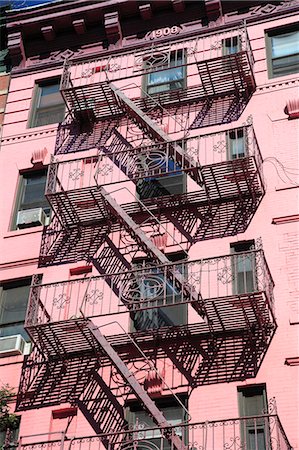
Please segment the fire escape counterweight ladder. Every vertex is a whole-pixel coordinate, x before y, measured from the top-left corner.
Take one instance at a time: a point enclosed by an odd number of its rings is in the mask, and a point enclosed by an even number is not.
[[[119,356],[97,327],[90,321],[89,321],[87,325],[93,335],[110,360],[117,369],[123,378],[129,385],[137,397],[142,403],[159,427],[166,430],[166,436],[176,450],[186,450],[186,448],[179,436],[178,436],[170,430],[171,425],[166,419],[161,411],[157,407],[154,402],[127,367],[123,360]]]
[[[146,114],[131,100],[121,91],[115,87],[111,82],[110,87],[114,94],[121,108],[128,113],[135,123],[136,123],[153,139],[163,143],[169,144],[170,153],[176,163],[181,166],[183,170],[186,170],[192,179],[202,187],[202,181],[200,171],[200,167],[194,163],[190,157],[186,154],[180,145],[173,143],[169,136]]]
[[[127,230],[132,236],[143,248],[147,252],[157,261],[163,265],[171,264],[171,262],[154,244],[134,221],[102,186],[99,191],[107,203],[108,206],[111,210],[112,214],[116,215],[123,224]],[[183,287],[193,301],[192,305],[197,312],[201,315],[205,315],[198,305],[199,295],[194,290],[187,287],[183,275],[177,270],[173,271],[170,271],[170,274],[178,284],[179,286]]]

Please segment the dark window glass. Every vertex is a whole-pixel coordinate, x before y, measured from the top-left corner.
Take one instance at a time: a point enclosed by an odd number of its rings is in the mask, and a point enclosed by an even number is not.
[[[269,47],[268,49],[270,61],[270,77],[284,76],[284,75],[296,73],[299,71],[299,30],[291,30],[268,32]]]
[[[163,414],[167,421],[172,425],[178,425],[186,421],[185,412],[182,406],[173,398],[168,398],[161,402],[157,401],[157,406]],[[154,431],[142,432],[140,441],[138,442],[139,435],[136,432],[135,437],[138,450],[151,449],[158,448],[158,449],[162,448],[165,450],[171,450],[171,446],[167,439],[161,439],[161,434],[159,429]],[[146,411],[131,407],[129,415],[129,422],[134,429],[140,429],[158,427]],[[178,426],[175,430],[177,435],[187,441],[187,436],[182,436],[182,428]],[[181,403],[187,405],[187,399],[183,399]],[[188,427],[183,427],[186,432]]]
[[[50,216],[50,207],[45,195],[45,191],[47,175],[45,170],[42,171],[25,173],[21,175],[19,189],[18,202],[17,200],[15,219],[13,226],[13,228],[25,228],[37,226],[44,224],[47,224],[47,221]],[[41,220],[39,209],[42,208],[45,217]],[[22,211],[29,211],[24,220],[24,213],[21,218],[19,217]],[[31,210],[32,212],[32,218],[31,215]]]
[[[7,283],[3,283],[1,287],[0,310],[0,336],[10,336],[20,334],[28,341],[28,336],[23,327],[25,318],[29,295],[31,278],[24,279]]]
[[[235,36],[224,39],[222,42],[223,54],[223,55],[227,55],[234,54],[240,51],[240,42],[238,36]]]
[[[31,127],[41,126],[60,122],[64,119],[65,107],[62,97],[60,93],[60,83],[57,79],[56,81],[50,82],[41,83],[37,85],[34,105],[34,109],[32,113]]]
[[[234,277],[233,276],[234,288],[234,294],[240,294],[254,292],[256,288],[255,277],[255,255],[253,252],[249,252],[250,250],[254,250],[254,241],[248,241],[240,243],[231,244],[231,251],[234,255],[232,258],[232,266]],[[240,255],[236,254],[240,253]]]
[[[157,164],[156,162],[157,172],[161,174],[168,173],[168,175],[157,177],[146,177],[138,182],[136,190],[140,200],[167,195],[178,195],[186,192],[186,174],[181,171],[181,168],[173,159],[169,158],[163,164],[163,158],[157,153]],[[150,165],[145,161],[140,161],[144,168],[146,170],[154,165],[154,160],[151,156]],[[177,144],[184,150],[185,146],[184,141],[177,141]]]
[[[260,417],[267,413],[267,408],[266,385],[256,385],[238,389],[240,418],[241,417],[247,418],[240,421],[241,435],[242,440],[246,445],[246,449],[251,450],[266,450],[266,436],[269,436],[269,430],[266,429],[269,425],[267,417]]]
[[[182,89],[185,85],[185,67],[183,66],[184,62],[184,55],[182,50],[171,52],[169,61],[163,54],[163,58],[156,57],[157,61],[159,61],[159,67],[161,67],[161,71],[153,72],[147,75],[146,83],[147,87],[147,94],[153,94],[158,93],[170,90]],[[155,68],[155,64],[151,61],[145,61],[146,67],[147,69],[149,66]],[[164,64],[164,58],[166,59]]]
[[[139,291],[140,298],[149,300],[148,306],[157,306],[159,307],[140,311],[135,313],[133,320],[133,325],[135,330],[142,331],[150,329],[155,329],[166,326],[172,326],[183,325],[187,323],[187,304],[175,304],[181,302],[181,296],[182,294],[171,280],[159,269],[153,269],[150,273],[146,272],[146,275],[140,279],[136,280],[137,291]],[[176,261],[182,257],[179,253],[178,255],[171,255],[169,259]],[[182,272],[184,266],[178,264],[174,267],[179,271]],[[159,306],[165,304],[173,306]]]
[[[227,133],[228,147],[228,159],[236,159],[245,157],[247,152],[246,151],[246,142],[245,138],[244,131],[243,129],[234,129],[236,130],[232,130]]]

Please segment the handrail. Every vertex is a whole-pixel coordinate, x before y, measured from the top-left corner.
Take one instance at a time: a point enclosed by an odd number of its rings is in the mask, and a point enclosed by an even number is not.
[[[285,448],[288,450],[292,450],[291,445],[284,431],[278,414],[263,414],[259,415],[239,417],[235,417],[219,420],[210,420],[202,422],[194,422],[183,425],[170,425],[167,430],[185,429],[190,431],[195,430],[209,430],[218,429],[221,425],[225,427],[229,425],[239,425],[253,422],[257,423],[262,420],[266,421],[266,424],[270,424],[272,420],[278,427],[286,447],[279,447],[280,449]],[[134,425],[120,432],[113,432],[102,434],[82,436],[65,436],[64,442],[70,442],[75,443],[83,440],[88,443],[89,440],[98,439],[100,443],[102,439],[114,438],[118,436],[125,442],[126,435],[132,439],[132,434],[133,432],[137,443],[139,440],[143,440],[142,436],[138,437],[138,433],[142,433],[144,436],[151,431],[153,436],[156,431],[161,432],[161,428],[156,427],[147,427],[139,429]],[[36,435],[26,435],[20,437],[19,442],[22,444],[24,439],[28,439],[37,436],[45,436],[46,439],[21,445],[18,448],[20,449],[35,445],[48,444],[50,445],[61,442],[61,439],[57,439],[49,440],[48,438],[50,433],[43,433]],[[270,439],[272,438],[275,430],[269,429],[269,435]],[[269,444],[269,449],[272,448]]]

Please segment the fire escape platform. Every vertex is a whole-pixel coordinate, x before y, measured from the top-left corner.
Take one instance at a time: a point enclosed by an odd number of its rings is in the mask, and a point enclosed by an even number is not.
[[[214,299],[207,299],[205,303],[209,324],[192,324],[174,327],[168,327],[106,337],[107,342],[124,362],[144,361],[141,350],[146,357],[169,358],[172,362],[187,378],[186,383],[195,386],[240,380],[254,377],[275,332],[276,327],[265,292],[256,292],[251,294],[243,294]],[[28,356],[23,367],[24,375],[18,398],[18,411],[22,410],[73,401],[78,397],[79,388],[83,386],[92,370],[111,366],[111,361],[97,340],[90,331],[91,322],[85,319],[74,319],[26,328],[32,339],[37,342],[37,351],[41,357]]]
[[[249,157],[203,166],[200,170],[202,178],[204,182],[204,187],[198,192],[175,196],[171,195],[151,198],[150,200],[144,200],[143,203],[154,212],[158,209],[166,209],[171,201],[171,207],[179,208],[183,205],[183,207],[198,208],[205,205],[226,203],[235,200],[241,201],[250,197],[256,199],[264,195],[264,191],[259,172],[256,166],[254,157]],[[103,221],[112,220],[110,215],[106,207],[106,202],[101,193],[100,189],[93,186],[65,191],[65,190],[45,194],[52,208],[59,217],[62,224],[67,226],[83,224],[86,225]],[[139,202],[122,205],[123,209],[130,215],[136,212],[142,212],[142,204]]]
[[[169,108],[195,104],[208,97],[212,100],[214,98],[226,97],[232,95],[239,97],[249,97],[255,90],[255,82],[248,52],[243,50],[233,54],[220,56],[213,58],[196,62],[198,71],[202,84],[195,86],[191,86],[186,89],[175,90],[171,92],[166,92],[161,94],[145,95],[139,98],[132,100],[136,107],[146,110],[160,107]],[[70,82],[62,84],[61,91],[63,97],[69,110],[74,118],[94,121],[101,120],[118,116],[122,116],[125,112],[123,106],[117,97],[108,80],[96,82],[90,82],[87,77],[78,84]],[[118,81],[116,76],[112,78],[113,83]]]
[[[110,87],[109,83],[105,81],[106,82],[87,84],[76,87],[72,86],[66,89],[61,89],[61,93],[64,99],[66,104],[73,115],[77,119],[85,121],[92,121],[109,117],[114,117],[123,115],[123,111],[119,106],[117,100],[113,91]]]
[[[273,328],[273,318],[268,306],[268,301],[263,291],[250,294],[245,294],[213,299],[203,300],[208,323],[171,327],[163,327],[145,332],[136,332],[129,334],[142,349],[150,350],[158,339],[162,347],[167,346],[167,340],[169,336],[180,338],[182,332],[187,334],[191,340],[200,339],[200,336],[207,337],[212,334],[225,336],[230,333],[247,332],[253,329]],[[90,332],[87,319],[76,319],[62,320],[58,322],[51,322],[39,325],[24,326],[32,339],[42,352],[52,357],[62,357],[83,352],[90,352],[92,348],[96,353],[101,353],[100,348]],[[123,352],[134,353],[134,347],[131,340],[125,335],[107,336],[109,343],[114,346],[121,355]]]
[[[252,93],[255,89],[255,83],[251,66],[247,51],[240,52],[208,60],[202,61],[197,63],[198,70],[201,77],[203,87],[206,95],[215,96],[220,96],[225,95],[230,92],[235,91],[236,96]]]

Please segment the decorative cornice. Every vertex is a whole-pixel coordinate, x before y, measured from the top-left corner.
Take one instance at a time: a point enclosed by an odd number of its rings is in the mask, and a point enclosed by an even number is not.
[[[184,11],[185,9],[185,1],[183,0],[172,0],[172,5],[175,12],[180,13]]]
[[[78,20],[74,20],[72,23],[75,30],[76,34],[81,35],[85,33],[86,32],[86,28],[85,21],[84,19],[80,19]]]
[[[104,15],[104,25],[107,37],[109,43],[114,44],[117,42],[122,40],[122,33],[120,21],[119,17],[119,13],[117,11],[112,13],[108,13]]]
[[[43,130],[17,135],[13,135],[5,137],[1,139],[1,143],[2,145],[16,143],[22,142],[27,140],[34,139],[42,138],[45,136],[51,135],[55,135],[57,131],[57,125],[55,128],[47,129],[48,130]]]
[[[215,32],[238,26],[246,19],[248,24],[253,24],[260,21],[265,22],[273,19],[278,16],[286,16],[291,17],[298,12],[299,0],[289,0],[279,5],[275,4],[275,9],[271,8],[272,13],[268,13],[269,9],[264,9],[250,8],[247,13],[241,14],[237,11],[225,14],[214,21],[210,21],[207,25],[203,25],[200,20],[195,20],[193,24],[197,23],[197,26],[192,26],[192,22],[182,23],[181,27],[184,32],[179,37],[186,38],[211,32]],[[59,61],[64,58],[64,52],[73,53],[65,57],[77,59],[79,55],[78,62],[82,58],[90,58],[109,55],[116,50],[113,44],[108,50],[104,50],[100,42],[96,42],[78,50],[67,50],[59,52],[52,52],[50,58],[44,59],[39,56],[34,56],[30,58],[21,66],[13,68],[12,73],[17,75],[32,71],[34,65],[34,70],[42,71],[59,66]],[[126,52],[130,48],[144,47],[144,39],[136,39],[136,35],[122,37],[120,20],[117,13],[106,14],[106,32],[109,36],[110,44],[118,43],[118,50]],[[164,42],[170,42],[176,39],[176,36],[167,36]],[[162,42],[163,38],[158,41]]]
[[[15,33],[10,33],[8,36],[8,42],[7,46],[9,51],[11,60],[13,64],[14,65],[18,65],[23,61],[26,59],[25,54],[24,46],[21,32],[13,32]]]
[[[209,21],[214,21],[219,18],[218,17],[222,15],[222,11],[221,0],[205,0],[205,3],[206,13]]]
[[[144,4],[146,5],[141,5],[139,6],[140,16],[141,16],[143,20],[148,20],[152,18],[153,16],[152,9],[150,4]]]
[[[55,39],[56,35],[56,34],[52,25],[48,26],[46,26],[41,28],[41,31],[43,36],[46,41],[53,41]]]
[[[268,83],[263,85],[257,86],[255,95],[260,93],[264,93],[268,91],[275,90],[287,87],[292,87],[297,86],[299,85],[299,81],[298,78],[294,78],[296,79],[289,79],[285,81],[282,81],[274,83]]]

